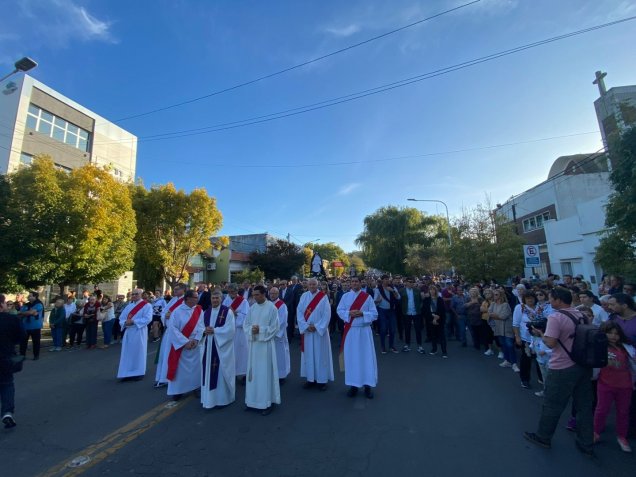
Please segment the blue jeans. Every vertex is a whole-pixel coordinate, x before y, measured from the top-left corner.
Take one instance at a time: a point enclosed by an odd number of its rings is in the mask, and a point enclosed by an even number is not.
[[[116,320],[112,319],[112,320],[102,322],[102,329],[103,333],[104,345],[110,345],[112,337],[112,334],[113,326]]]
[[[512,364],[516,364],[517,359],[516,354],[514,342],[514,338],[510,337],[499,336],[498,339],[504,355],[504,359]]]
[[[394,349],[394,339],[396,332],[396,318],[394,310],[378,308],[378,318],[380,333],[380,339],[381,347],[382,351],[386,351],[385,342],[386,335],[389,334],[389,347]]]
[[[0,395],[1,407],[0,411],[1,415],[9,412],[14,413],[15,391],[13,375],[14,374],[10,373],[8,374],[0,374]]]
[[[53,342],[53,347],[55,348],[64,346],[63,345],[63,341],[64,329],[60,326],[56,326],[55,328],[51,329],[51,334]]]

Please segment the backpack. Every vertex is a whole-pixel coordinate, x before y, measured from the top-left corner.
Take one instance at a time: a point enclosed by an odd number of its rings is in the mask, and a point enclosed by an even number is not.
[[[569,317],[575,325],[575,331],[570,337],[574,338],[570,352],[559,339],[558,341],[561,346],[566,352],[572,361],[581,366],[587,368],[601,368],[607,366],[608,362],[608,342],[606,334],[597,327],[593,325],[586,324],[583,316],[576,317],[568,312],[563,310],[557,311]]]

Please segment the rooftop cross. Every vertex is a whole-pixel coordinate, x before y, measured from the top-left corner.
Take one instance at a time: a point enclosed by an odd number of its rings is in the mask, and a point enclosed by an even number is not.
[[[607,76],[606,72],[596,71],[595,76],[597,77],[596,78],[593,82],[593,84],[597,84],[599,89],[600,95],[603,96],[607,93],[606,87],[603,79]]]

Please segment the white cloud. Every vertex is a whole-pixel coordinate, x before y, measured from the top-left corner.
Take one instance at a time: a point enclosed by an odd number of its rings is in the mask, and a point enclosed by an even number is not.
[[[0,20],[0,50],[8,57],[12,58],[41,48],[46,49],[65,48],[77,42],[98,42],[115,43],[119,42],[112,32],[112,21],[99,18],[76,0],[22,0],[16,3],[16,7],[13,14],[3,16]]]
[[[338,27],[333,26],[324,28],[324,31],[334,36],[339,37],[348,37],[360,31],[361,29],[360,25],[353,23],[346,26],[342,26]]]
[[[336,194],[336,195],[340,196],[344,196],[349,194],[362,185],[359,183],[350,183],[342,186],[340,188]]]

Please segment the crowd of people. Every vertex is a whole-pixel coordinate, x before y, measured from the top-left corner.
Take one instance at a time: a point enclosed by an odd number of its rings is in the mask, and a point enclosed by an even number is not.
[[[546,281],[515,280],[510,286],[501,286],[494,281],[470,283],[456,277],[363,276],[264,281],[258,284],[199,284],[194,290],[178,284],[172,293],[133,291],[112,301],[98,290],[83,293],[79,300],[72,294],[57,298],[48,319],[53,342],[50,352],[79,348],[86,334],[85,348],[96,349],[98,327],[103,328],[103,348],[122,342],[121,358],[117,376],[121,381],[140,380],[145,374],[148,341],[161,341],[156,358],[155,387],[167,387],[167,394],[177,401],[186,393],[197,393],[204,408],[228,405],[235,400],[236,383],[246,385],[246,407],[268,415],[274,404],[281,404],[280,386],[291,371],[289,344],[298,338],[301,351],[300,376],[305,378],[304,387],[325,390],[334,377],[332,343],[339,345],[339,360],[345,375],[348,396],[354,397],[361,388],[368,399],[373,399],[377,380],[376,347],[381,355],[410,353],[414,336],[417,353],[449,359],[448,341],[455,340],[463,347],[472,347],[485,359],[499,359],[498,366],[519,375],[520,385],[545,401],[538,431],[525,433],[526,440],[548,448],[559,419],[570,399],[574,402],[567,428],[577,432],[577,446],[583,453],[591,453],[593,444],[600,440],[612,402],[616,407],[616,440],[623,451],[632,452],[627,437],[636,431],[636,399],[632,399],[636,376],[635,353],[631,344],[636,342],[636,308],[634,304],[634,285],[615,277],[605,277],[594,295],[591,284],[579,277],[550,275]],[[594,370],[580,366],[569,355],[578,323],[594,324],[608,337],[608,366]],[[33,358],[38,360],[44,308],[36,292],[30,292],[25,303],[3,302],[3,310],[20,318],[20,355],[26,355],[28,340],[32,340]],[[12,404],[3,391],[3,414],[13,426]],[[2,390],[9,379],[0,378]]]

